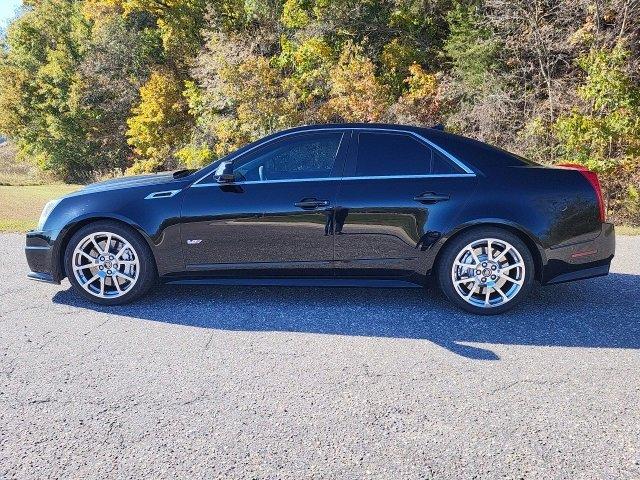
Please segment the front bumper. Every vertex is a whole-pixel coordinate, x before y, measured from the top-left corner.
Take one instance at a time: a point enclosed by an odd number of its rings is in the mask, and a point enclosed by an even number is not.
[[[548,284],[560,283],[606,275],[609,273],[610,264],[615,254],[615,234],[614,225],[609,223],[603,223],[601,232],[595,239],[585,242],[551,248],[546,250],[547,262],[543,271],[542,284]]]
[[[55,245],[49,232],[37,231],[30,231],[26,235],[25,253],[28,265],[31,271],[27,276],[31,279],[51,283],[59,284],[64,277],[60,271],[58,257],[55,251]]]

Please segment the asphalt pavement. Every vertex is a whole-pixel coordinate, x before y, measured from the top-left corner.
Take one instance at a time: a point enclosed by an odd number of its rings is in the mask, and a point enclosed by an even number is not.
[[[516,311],[497,317],[475,317],[454,309],[439,295],[423,290],[188,286],[161,286],[135,305],[99,308],[74,295],[66,280],[61,287],[28,281],[22,235],[0,235],[0,479],[105,478],[325,478],[329,479],[474,478],[640,479],[640,237],[619,237],[612,272],[608,277],[537,289]]]

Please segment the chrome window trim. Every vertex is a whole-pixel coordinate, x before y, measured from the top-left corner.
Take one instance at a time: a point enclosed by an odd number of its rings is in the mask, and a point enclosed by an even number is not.
[[[427,178],[445,178],[454,177],[452,178],[461,177],[476,177],[475,173],[457,173],[453,174],[422,174],[400,175],[372,176],[351,176],[347,177],[337,178],[337,180],[344,180],[349,181],[365,179],[365,180],[388,179]]]
[[[423,136],[413,131],[400,129],[388,128],[344,127],[332,127],[328,128],[312,128],[308,130],[298,130],[291,132],[284,132],[274,137],[268,141],[259,144],[237,155],[230,158],[230,160],[234,160],[243,156],[256,149],[267,145],[281,139],[292,135],[303,134],[307,134],[317,132],[339,132],[344,133],[365,131],[375,133],[375,132],[407,134],[439,152],[455,164],[465,172],[460,174],[436,174],[414,175],[379,176],[371,177],[339,177],[319,178],[297,179],[239,182],[234,182],[233,184],[277,183],[290,182],[313,181],[342,180],[365,179],[394,178],[416,178],[476,176],[474,171],[456,157]],[[221,185],[216,182],[200,183],[205,179],[214,173],[214,170],[206,174],[195,181],[190,187]]]
[[[463,173],[458,174],[436,174],[414,175],[369,176],[332,177],[307,178],[301,179],[287,179],[256,181],[244,181],[229,183],[200,183],[191,185],[191,187],[205,187],[212,186],[235,185],[269,184],[276,183],[288,183],[311,182],[340,181],[373,180],[413,179],[430,178],[468,177],[472,178],[476,176],[475,174]]]

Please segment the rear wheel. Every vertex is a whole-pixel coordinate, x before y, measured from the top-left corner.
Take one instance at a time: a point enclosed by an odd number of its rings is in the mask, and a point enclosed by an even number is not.
[[[532,287],[534,278],[534,262],[528,247],[515,235],[507,231],[493,227],[481,227],[462,234],[446,246],[437,268],[437,276],[440,287],[449,300],[464,310],[477,314],[486,315],[502,313],[512,308],[528,295]]]
[[[154,282],[156,277],[155,264],[149,246],[133,229],[112,221],[100,221],[85,226],[75,233],[68,243],[65,253],[65,267],[68,278],[76,291],[93,302],[108,305],[117,305],[130,302],[147,292]]]

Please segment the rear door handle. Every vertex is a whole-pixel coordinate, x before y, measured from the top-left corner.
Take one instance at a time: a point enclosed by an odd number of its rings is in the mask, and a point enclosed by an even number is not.
[[[304,199],[294,203],[294,206],[307,210],[310,210],[328,206],[330,202],[321,200],[311,199]]]
[[[422,203],[435,203],[449,200],[451,197],[447,194],[439,194],[431,192],[427,192],[414,197],[413,200]]]

